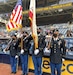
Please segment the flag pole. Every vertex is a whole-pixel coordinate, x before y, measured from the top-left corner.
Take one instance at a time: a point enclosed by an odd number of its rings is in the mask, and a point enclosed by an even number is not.
[[[21,37],[22,35],[21,40],[21,51],[23,48],[23,32],[21,27],[21,32],[20,30],[21,33]]]

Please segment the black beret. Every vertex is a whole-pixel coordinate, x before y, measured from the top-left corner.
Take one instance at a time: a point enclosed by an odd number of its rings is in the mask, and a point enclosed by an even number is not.
[[[55,29],[54,28],[53,33],[55,32],[59,32],[59,30],[57,29]]]
[[[11,38],[12,36],[16,37],[16,35],[15,34],[11,34]]]
[[[28,32],[26,31],[23,33],[28,34]]]

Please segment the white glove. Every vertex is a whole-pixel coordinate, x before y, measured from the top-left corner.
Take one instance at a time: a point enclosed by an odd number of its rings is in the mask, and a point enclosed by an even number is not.
[[[23,48],[21,51],[21,54],[25,53],[24,52]]]
[[[19,38],[23,37],[23,34],[19,34],[21,33],[17,34],[17,38]]]
[[[49,51],[48,48],[45,48],[44,53],[50,53],[50,49]]]
[[[16,55],[15,57],[17,60],[18,56],[18,55]]]
[[[34,49],[34,53],[36,56],[39,52],[39,50],[37,48],[35,51]]]
[[[63,57],[62,59],[63,63],[65,60]]]
[[[4,48],[3,52],[6,53],[6,50]]]

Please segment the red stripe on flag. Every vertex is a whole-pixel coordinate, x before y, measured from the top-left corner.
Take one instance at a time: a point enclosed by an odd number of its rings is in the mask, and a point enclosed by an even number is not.
[[[10,22],[12,26],[12,28],[15,28],[13,22]]]
[[[29,12],[29,18],[32,19],[33,19],[33,14],[30,10]]]
[[[13,10],[12,15],[11,13],[12,17],[11,20],[13,20],[15,15],[15,10]]]
[[[16,9],[12,10],[14,11],[12,16],[13,16],[12,20],[13,20],[16,14],[18,7],[17,5]],[[14,14],[14,12],[15,12],[15,13]]]
[[[22,18],[22,14],[20,17],[20,21]]]
[[[17,12],[18,6],[15,7],[15,12]]]
[[[10,27],[11,26],[7,25],[8,29],[10,29]]]
[[[33,14],[30,10],[29,12],[29,16],[30,22],[31,30],[32,28],[32,26]]]
[[[16,23],[17,21],[22,9],[22,7],[20,7],[20,12],[19,10],[18,15],[15,21]]]

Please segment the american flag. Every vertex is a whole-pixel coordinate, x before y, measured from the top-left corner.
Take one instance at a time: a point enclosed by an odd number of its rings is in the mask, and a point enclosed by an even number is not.
[[[35,45],[35,49],[38,48],[38,38],[37,31],[36,18],[36,7],[35,0],[30,0],[30,4],[29,13],[30,25],[32,32],[32,36],[34,40]]]
[[[17,30],[21,28],[22,28],[22,0],[18,0],[18,1],[14,9],[13,10],[9,20],[8,24],[6,25],[7,31]]]

